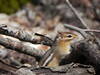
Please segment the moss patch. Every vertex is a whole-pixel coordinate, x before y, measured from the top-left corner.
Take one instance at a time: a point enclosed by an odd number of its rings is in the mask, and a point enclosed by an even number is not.
[[[11,14],[17,11],[23,6],[27,3],[31,1],[32,0],[0,0],[0,13],[4,13]]]

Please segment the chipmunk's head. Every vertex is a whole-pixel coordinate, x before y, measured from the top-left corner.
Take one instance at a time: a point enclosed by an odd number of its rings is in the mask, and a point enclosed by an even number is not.
[[[57,35],[58,39],[58,40],[71,41],[77,38],[79,36],[77,34],[70,32],[58,32],[58,37]]]
[[[70,54],[71,51],[70,50],[71,43],[75,42],[78,38],[78,35],[72,32],[58,32],[57,39],[57,50],[60,56],[62,57],[63,56],[67,56],[65,55]]]

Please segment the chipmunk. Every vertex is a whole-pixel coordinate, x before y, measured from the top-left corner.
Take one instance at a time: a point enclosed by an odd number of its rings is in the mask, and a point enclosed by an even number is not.
[[[74,33],[70,32],[58,32],[56,44],[56,47],[57,45],[56,49],[53,59],[51,61],[47,66],[52,67],[59,66],[59,64],[62,58],[63,58],[67,55],[70,54],[71,50],[70,52],[70,47],[71,43],[77,39],[78,39],[78,35]]]

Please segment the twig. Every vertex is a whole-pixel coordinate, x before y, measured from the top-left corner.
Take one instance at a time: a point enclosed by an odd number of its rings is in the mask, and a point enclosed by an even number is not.
[[[31,46],[30,45],[29,43],[25,42],[23,42],[10,39],[12,38],[5,37],[2,35],[0,35],[0,44],[7,48],[9,48],[16,51],[27,54],[33,56],[37,59],[41,58],[44,54],[46,52],[43,50],[38,50]],[[31,45],[32,45],[32,44],[31,43]]]
[[[12,27],[2,24],[0,26],[0,33],[3,34],[17,38],[24,41],[33,43],[34,44],[39,44],[50,45],[48,46],[52,45],[52,40],[48,37],[41,35],[41,36],[38,34],[33,34],[27,31],[17,28]]]
[[[18,68],[11,65],[7,64],[1,60],[0,61],[0,69],[2,69],[9,72],[14,73],[15,73],[16,70],[18,70]]]
[[[80,33],[84,38],[87,38],[88,34],[82,29],[68,24],[64,24],[65,27],[76,31]]]
[[[43,39],[45,40],[41,41],[41,45],[42,44],[50,46],[53,44],[53,40],[50,38],[41,34],[37,33],[34,34],[38,36],[39,36]]]
[[[9,52],[9,50],[5,48],[0,48],[0,58],[4,58],[7,57],[7,56]]]
[[[62,66],[52,67],[40,67],[32,69],[31,71],[36,73],[37,74],[41,74],[45,75],[43,74],[48,75],[83,75],[81,74],[85,75],[89,75],[87,74],[92,75],[96,74],[95,73],[95,72],[92,66],[85,65],[72,63],[71,64],[67,64]],[[91,69],[90,71],[88,70]],[[81,73],[80,71],[81,69]],[[81,65],[83,66],[80,66]],[[84,66],[85,66],[85,67],[84,68]]]
[[[55,47],[57,46],[53,45],[44,55],[41,60],[39,64],[39,66],[47,66],[48,64],[52,59],[55,53],[56,48]]]
[[[78,18],[82,24],[86,29],[90,29],[88,26],[83,20],[76,10],[69,1],[70,0],[66,0],[67,5],[69,6],[76,16]],[[95,33],[90,32],[90,34],[95,38],[95,42],[100,48],[100,42],[99,38],[98,38],[93,34]]]
[[[88,28],[87,25],[83,20],[76,10],[69,1],[70,0],[66,0],[67,5],[68,5],[77,17],[84,26],[84,27]]]
[[[56,44],[57,36],[56,36],[51,47],[44,55],[39,64],[39,66],[47,66],[52,59],[53,59],[56,49]]]
[[[22,64],[17,60],[13,59],[11,55],[9,54],[11,53],[10,49],[8,49],[3,47],[1,48],[0,49],[0,60],[2,60],[6,62],[6,60],[10,60],[8,62],[16,64],[18,66],[22,66]]]
[[[93,32],[100,33],[100,30],[96,30],[90,29],[92,30],[88,29],[82,29],[86,32]]]

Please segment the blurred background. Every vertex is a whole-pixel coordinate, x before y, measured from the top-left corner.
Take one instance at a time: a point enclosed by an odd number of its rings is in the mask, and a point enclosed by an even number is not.
[[[27,29],[33,32],[36,32],[48,34],[48,32],[52,32],[50,31],[54,30],[56,26],[58,26],[57,30],[60,27],[57,25],[61,24],[63,24],[65,23],[77,26],[82,28],[82,26],[80,22],[68,6],[66,2],[66,0],[0,0],[0,24],[5,24],[10,25],[16,27],[22,27],[23,29]],[[96,28],[100,29],[100,0],[69,0],[74,7],[75,7],[79,14],[88,25],[88,27],[95,29]]]

